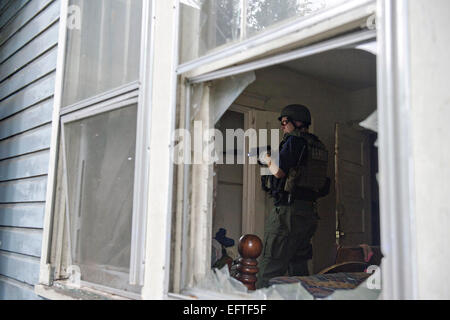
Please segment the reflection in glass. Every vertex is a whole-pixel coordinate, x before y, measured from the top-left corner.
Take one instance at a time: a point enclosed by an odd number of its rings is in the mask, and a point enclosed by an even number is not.
[[[142,5],[142,1],[128,0],[70,0],[69,13],[69,25],[67,31],[66,56],[62,107],[65,107],[139,79],[139,72]]]
[[[181,1],[184,5],[181,6],[181,14],[180,29],[181,35],[180,39],[182,48],[181,55],[181,61],[187,61],[198,57],[218,47],[234,42],[240,38],[241,34],[241,0],[197,0],[193,2],[187,1]]]
[[[134,172],[137,110],[137,105],[114,110],[65,124],[64,128],[65,150],[68,194],[68,209],[70,221],[70,241],[72,264],[80,267],[81,273],[81,280],[93,283],[124,290],[135,291],[134,287],[128,285],[128,277],[130,266],[130,256],[131,244]]]
[[[306,16],[314,12],[326,8],[326,0],[247,0],[247,14],[246,18],[247,28],[247,36],[251,36],[258,32],[263,30],[272,25],[284,20],[294,17],[301,17]]]
[[[299,17],[306,17],[314,13],[330,8],[348,0],[181,0],[180,29],[180,62],[184,63],[200,57],[217,49],[249,38],[264,31],[270,27]]]

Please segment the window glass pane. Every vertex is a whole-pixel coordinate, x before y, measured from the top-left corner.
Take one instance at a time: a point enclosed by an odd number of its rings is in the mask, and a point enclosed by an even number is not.
[[[327,9],[344,2],[348,0],[181,0],[180,33],[180,51],[180,62],[183,63],[200,57],[222,46],[247,39],[278,23],[285,22],[290,19],[307,16],[319,11]],[[242,10],[245,6],[245,19],[241,19]],[[245,22],[245,27],[240,26]]]
[[[247,0],[247,13],[246,17],[247,29],[247,36],[251,36],[278,22],[294,17],[302,16],[306,16],[314,12],[326,7],[326,0]]]
[[[128,0],[70,0],[67,36],[65,70],[63,94],[63,107],[70,105],[109,90],[139,79],[140,46],[141,32],[142,1]]]
[[[81,280],[122,290],[137,291],[135,287],[128,285],[131,242],[134,174],[137,106],[133,105],[125,108],[118,109],[66,124],[64,130],[68,195],[68,205],[70,221],[70,235],[72,264],[80,267],[81,275]]]
[[[277,23],[282,22],[295,17],[305,17],[319,11],[329,8],[347,0],[246,0],[246,38],[250,37]]]
[[[234,42],[240,38],[241,34],[241,0],[183,0],[181,8],[181,19],[180,24],[181,40],[181,55],[180,60],[184,62],[201,56],[215,48]]]

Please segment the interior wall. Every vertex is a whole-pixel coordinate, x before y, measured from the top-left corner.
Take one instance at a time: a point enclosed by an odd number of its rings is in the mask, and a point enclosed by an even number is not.
[[[371,115],[377,108],[377,90],[376,86],[375,86],[355,91],[349,92],[349,103],[350,101],[348,118],[355,121],[359,123],[363,121]]]

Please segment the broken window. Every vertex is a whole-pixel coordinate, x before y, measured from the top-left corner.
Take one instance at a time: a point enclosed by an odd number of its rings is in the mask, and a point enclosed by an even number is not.
[[[219,132],[221,137],[229,129],[256,132],[258,146],[278,146],[279,140],[260,136],[261,129],[279,131],[278,117],[283,106],[296,103],[308,105],[314,118],[311,131],[323,140],[328,150],[328,174],[331,179],[331,193],[326,199],[318,201],[319,227],[311,244],[315,255],[307,267],[313,276],[331,267],[334,272],[338,246],[356,248],[362,255],[367,248],[379,246],[378,186],[376,181],[378,157],[375,145],[376,135],[359,125],[377,109],[376,56],[364,50],[375,37],[375,33],[353,29],[347,35],[329,39],[323,42],[275,56],[255,60],[187,80],[186,114],[183,122],[191,133],[189,142],[197,140],[197,145],[211,146],[214,138],[204,139],[194,131],[196,127]],[[263,239],[265,222],[273,203],[261,188],[262,170],[256,165],[248,162],[231,164],[220,162],[228,156],[219,157],[184,165],[184,180],[179,185],[183,185],[183,207],[179,207],[177,220],[181,246],[175,248],[174,261],[181,261],[180,282],[172,284],[176,291],[204,298],[222,293],[242,295],[242,288],[224,271],[211,272],[211,266],[219,261],[222,254],[235,259],[240,236],[251,233]],[[250,151],[251,134],[247,134],[244,147],[239,143],[229,150],[227,139],[215,139],[215,144],[222,144],[216,150],[233,153],[232,159],[238,160],[241,153],[245,155]],[[359,284],[370,276],[365,271],[374,257],[369,254],[356,264],[358,273],[351,285]],[[280,288],[273,297],[286,289],[279,297],[312,298],[296,289]],[[225,248],[215,242],[219,233],[222,237],[225,229],[231,248]],[[360,290],[369,293],[366,297],[375,298],[380,294],[378,286],[374,291]],[[211,153],[197,153],[194,142],[193,157]],[[365,44],[355,49],[352,44]],[[253,296],[266,297],[260,293],[256,292]]]

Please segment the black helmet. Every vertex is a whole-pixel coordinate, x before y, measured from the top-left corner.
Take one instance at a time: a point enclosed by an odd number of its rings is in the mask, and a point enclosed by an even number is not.
[[[305,125],[310,125],[311,123],[311,115],[309,110],[306,106],[297,104],[295,105],[291,105],[287,106],[283,109],[279,118],[278,119],[280,122],[283,117],[287,117],[293,121],[300,121]]]

